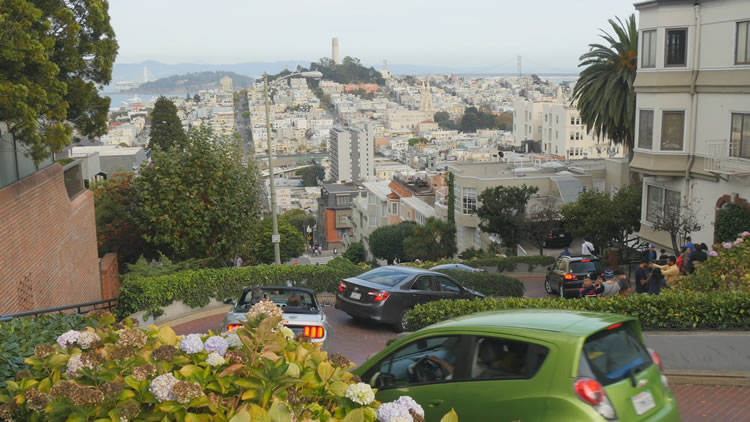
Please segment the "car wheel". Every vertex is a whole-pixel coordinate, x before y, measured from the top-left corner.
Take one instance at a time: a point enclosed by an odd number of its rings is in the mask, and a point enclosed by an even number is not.
[[[564,298],[563,299],[566,297],[565,294],[565,290],[564,285],[565,284],[561,283],[559,285],[559,292],[560,298]]]
[[[407,331],[408,327],[407,322],[407,314],[410,309],[404,309],[399,316],[398,320],[393,326],[395,331],[399,333],[406,331]]]
[[[545,290],[548,294],[552,294],[553,292],[549,278],[545,278],[544,286]]]

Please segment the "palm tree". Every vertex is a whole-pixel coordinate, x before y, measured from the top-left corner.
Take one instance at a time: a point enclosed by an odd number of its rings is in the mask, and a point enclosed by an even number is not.
[[[597,137],[607,137],[617,144],[624,144],[628,150],[632,151],[634,144],[635,116],[635,103],[636,97],[633,86],[637,68],[638,33],[634,16],[632,13],[626,22],[609,19],[609,23],[615,33],[615,37],[602,30],[601,37],[610,45],[590,44],[590,50],[579,58],[580,62],[579,67],[586,67],[580,74],[573,93],[572,103],[577,103],[581,118],[589,131],[593,130]]]

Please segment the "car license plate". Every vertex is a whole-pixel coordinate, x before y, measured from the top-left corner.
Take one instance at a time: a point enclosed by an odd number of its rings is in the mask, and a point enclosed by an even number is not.
[[[655,407],[655,403],[652,394],[647,390],[636,395],[631,398],[637,415],[642,415],[651,409]]]
[[[359,300],[361,297],[361,293],[359,292],[353,292],[350,294],[350,298],[354,300]]]

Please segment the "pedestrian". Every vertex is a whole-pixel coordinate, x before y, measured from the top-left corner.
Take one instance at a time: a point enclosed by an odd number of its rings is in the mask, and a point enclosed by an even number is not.
[[[592,242],[589,241],[587,237],[584,237],[584,240],[581,247],[581,254],[584,255],[594,255],[595,248]]]
[[[667,288],[667,283],[662,274],[661,270],[658,268],[653,268],[651,271],[650,276],[648,280],[648,293],[654,295],[658,295],[663,288]]]
[[[620,287],[615,281],[613,271],[607,270],[604,276],[605,280],[603,284],[604,288],[601,294],[601,297],[609,297],[617,295],[619,292]]]
[[[579,292],[579,296],[587,298],[596,297],[596,289],[593,284],[591,276],[584,276],[583,285]]]
[[[571,256],[570,251],[569,253],[568,247],[565,247],[561,253],[560,252],[560,256]]]
[[[243,262],[243,259],[239,256],[238,255],[235,259],[234,264],[235,267],[241,267]]]
[[[595,292],[597,296],[601,296],[603,294],[604,290],[604,282],[601,274],[598,274],[594,282],[594,286]]]
[[[702,244],[700,245],[695,245],[695,251],[690,256],[688,264],[688,271],[690,274],[694,273],[697,268],[704,262],[709,258],[706,252],[707,245],[704,250],[704,245]]]
[[[690,236],[688,236],[684,239],[686,239],[686,244],[682,246],[689,249],[689,253],[692,257],[692,255],[695,251],[694,245]]]
[[[648,257],[649,261],[655,261],[657,258],[657,253],[653,244],[650,244],[649,246],[648,253]]]
[[[650,261],[644,259],[635,270],[635,293],[648,293],[648,269],[650,265]]]
[[[623,270],[618,268],[614,272],[615,280],[619,287],[619,294],[624,295],[632,293],[632,289],[629,281]]]
[[[334,248],[333,251],[333,255],[336,256],[338,251],[337,252],[337,248]]]
[[[676,281],[679,277],[679,269],[676,264],[676,257],[671,256],[667,258],[667,264],[665,265],[652,264],[650,268],[657,268],[661,270],[661,274],[665,279],[667,283],[670,287],[673,286]]]
[[[666,250],[663,248],[661,249],[660,250],[660,254],[658,258],[661,262],[662,261],[666,260],[669,256],[666,254]]]
[[[689,261],[689,254],[687,248],[682,248],[680,255],[676,259],[676,264],[680,272],[680,276],[686,274]]]

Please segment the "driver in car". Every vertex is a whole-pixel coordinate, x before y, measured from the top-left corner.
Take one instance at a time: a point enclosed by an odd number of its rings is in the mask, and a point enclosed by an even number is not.
[[[451,380],[453,376],[454,370],[454,364],[448,362],[438,357],[433,355],[428,355],[427,359],[440,365],[444,369],[445,376],[444,380]],[[454,355],[449,355],[452,356]]]

